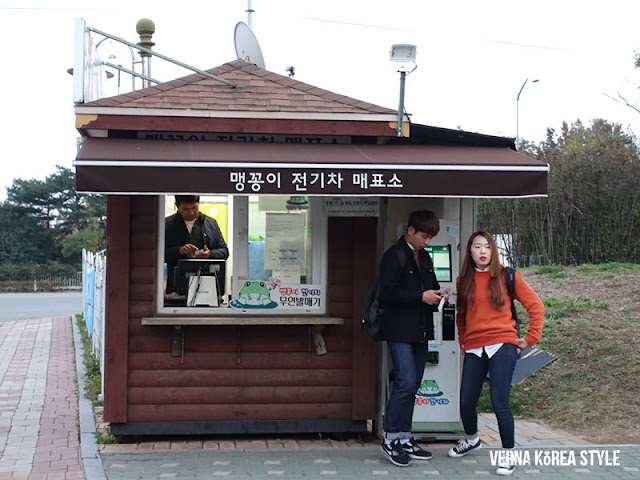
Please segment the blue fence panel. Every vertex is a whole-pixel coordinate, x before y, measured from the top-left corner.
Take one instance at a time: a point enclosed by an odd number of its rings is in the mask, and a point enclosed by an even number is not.
[[[95,267],[88,267],[86,274],[85,305],[85,309],[84,313],[87,330],[91,335],[93,331],[94,303],[95,283]]]

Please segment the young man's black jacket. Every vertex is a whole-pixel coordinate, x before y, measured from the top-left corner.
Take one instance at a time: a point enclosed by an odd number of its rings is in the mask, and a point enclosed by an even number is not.
[[[433,339],[433,312],[437,311],[437,305],[428,305],[422,302],[422,292],[428,290],[439,290],[440,288],[434,272],[431,259],[428,253],[423,249],[419,251],[420,269],[416,264],[412,251],[403,235],[397,244],[387,250],[380,261],[379,270],[381,303],[383,310],[383,318],[382,327],[384,340],[393,342],[416,343],[427,343],[428,339]],[[398,255],[398,248],[403,255]],[[400,258],[405,259],[401,264]]]
[[[178,264],[178,260],[182,258],[192,258],[192,255],[181,255],[179,251],[182,246],[188,243],[191,243],[200,249],[206,244],[210,251],[210,259],[227,259],[229,256],[229,250],[216,220],[199,212],[191,234],[189,232],[179,212],[165,218],[165,262],[167,263],[168,273],[167,292],[173,291],[173,269]]]

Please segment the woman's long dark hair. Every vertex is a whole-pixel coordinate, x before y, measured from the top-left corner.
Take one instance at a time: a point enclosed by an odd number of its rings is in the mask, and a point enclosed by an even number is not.
[[[490,299],[491,303],[496,309],[503,310],[506,296],[505,287],[505,280],[504,268],[500,263],[499,258],[499,254],[496,243],[493,237],[490,233],[482,231],[477,231],[472,234],[468,241],[462,266],[459,278],[459,285],[457,289],[457,311],[464,317],[468,309],[472,309],[475,296],[475,285],[474,274],[476,266],[471,254],[471,247],[475,238],[480,236],[486,239],[489,245],[491,256],[489,267],[490,280],[489,281]]]

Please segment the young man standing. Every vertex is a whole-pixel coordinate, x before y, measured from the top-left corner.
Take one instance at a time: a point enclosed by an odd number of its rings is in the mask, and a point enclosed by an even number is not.
[[[427,460],[433,457],[431,453],[420,448],[411,434],[415,397],[420,385],[427,358],[428,339],[433,339],[433,312],[437,311],[442,295],[435,275],[430,257],[425,248],[439,231],[439,220],[433,212],[426,210],[412,212],[409,217],[406,235],[400,238],[397,244],[387,250],[380,261],[379,274],[381,285],[381,303],[383,310],[382,330],[392,359],[394,371],[393,388],[386,406],[384,436],[381,446],[382,452],[396,466],[409,466],[412,459]]]

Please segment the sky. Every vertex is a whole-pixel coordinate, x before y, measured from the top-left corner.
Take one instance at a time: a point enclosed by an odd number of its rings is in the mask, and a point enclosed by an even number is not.
[[[634,68],[634,58],[640,47],[637,31],[640,2],[610,0],[606,3],[558,0],[462,0],[446,2],[427,0],[324,0],[318,3],[305,0],[253,0],[252,26],[263,53],[266,69],[286,76],[287,66],[295,66],[295,79],[348,96],[393,109],[398,109],[400,78],[397,65],[388,61],[391,44],[405,43],[417,45],[417,69],[406,77],[405,108],[414,123],[508,137],[518,136],[534,143],[544,140],[548,127],[559,131],[563,122],[573,123],[579,119],[588,126],[596,117],[621,124],[626,131],[640,135],[640,113],[617,101],[619,93],[640,107],[640,70]],[[83,18],[89,26],[135,43],[140,40],[134,28],[140,18],[152,18],[156,27],[154,51],[204,70],[235,60],[234,31],[237,22],[247,22],[247,0],[167,2],[0,0],[0,41],[3,67],[0,76],[2,102],[0,156],[0,200],[6,199],[6,189],[16,178],[41,180],[54,172],[56,165],[72,168],[78,134],[74,126],[73,77],[66,72],[73,64],[75,18]],[[111,62],[131,68],[130,49],[105,40],[98,51],[103,59],[115,55]],[[168,81],[192,73],[158,59],[152,59],[151,74],[160,81]],[[107,96],[131,90],[131,78],[124,74],[118,91],[117,76],[107,82]],[[528,78],[518,102],[516,96]],[[95,43],[103,38],[92,33]]]

